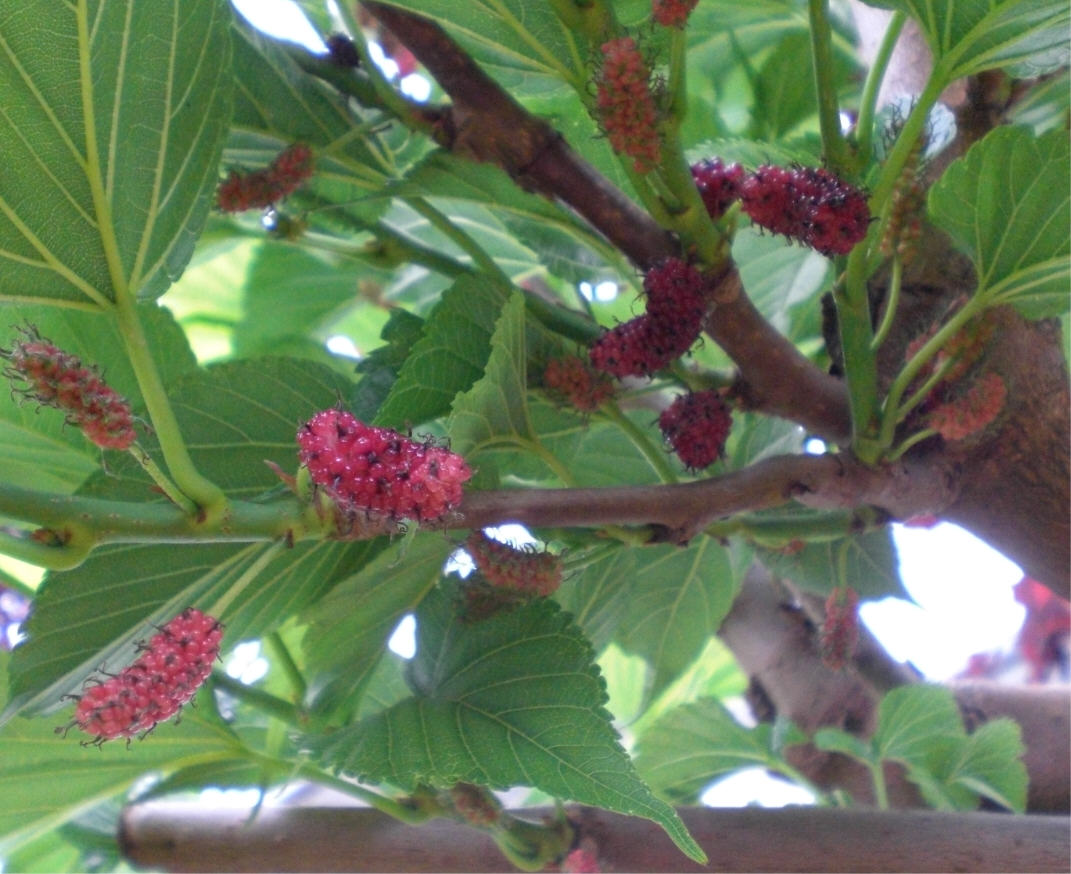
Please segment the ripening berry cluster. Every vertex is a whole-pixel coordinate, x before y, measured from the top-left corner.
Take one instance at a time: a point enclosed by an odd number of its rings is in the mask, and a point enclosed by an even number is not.
[[[619,378],[630,376],[649,376],[688,351],[701,333],[708,305],[703,275],[686,262],[671,258],[648,271],[643,282],[647,297],[647,308],[645,313],[608,331],[591,346],[589,354],[592,365],[597,369]]]
[[[597,84],[597,103],[599,120],[615,152],[634,158],[634,169],[640,173],[646,172],[659,162],[661,155],[661,143],[657,128],[657,109],[650,85],[651,72],[634,39],[629,36],[605,42],[601,47],[602,65]]]
[[[988,372],[969,383],[967,390],[958,396],[937,405],[929,412],[927,423],[947,441],[958,441],[979,433],[997,419],[1003,408],[1007,393],[1006,383],[998,373]]]
[[[692,470],[704,469],[721,457],[732,426],[731,411],[718,390],[706,390],[678,396],[659,416],[659,426],[666,440],[684,464]]]
[[[824,664],[832,670],[841,670],[849,661],[854,653],[859,634],[858,623],[858,594],[850,587],[835,587],[825,603],[825,614],[819,638],[819,649]]]
[[[225,212],[240,212],[255,208],[264,209],[273,205],[293,192],[312,175],[314,167],[313,155],[310,148],[302,143],[296,143],[283,150],[266,169],[242,173],[232,170],[226,179],[220,183],[217,192],[217,202],[219,209]]]
[[[150,731],[155,725],[172,717],[189,701],[211,673],[213,663],[219,653],[223,626],[215,619],[191,607],[172,619],[155,634],[147,644],[140,644],[143,652],[133,664],[100,683],[87,689],[78,700],[72,725],[92,736],[97,744],[120,737],[130,738]]]
[[[16,386],[17,392],[43,405],[59,409],[65,414],[67,422],[80,428],[87,438],[101,448],[126,449],[136,440],[131,407],[128,401],[107,385],[96,370],[85,366],[77,356],[63,351],[28,327],[9,350],[0,350],[7,363],[4,373]]]
[[[548,391],[562,398],[578,411],[587,413],[592,412],[599,408],[603,402],[613,397],[615,387],[605,374],[592,369],[580,358],[574,355],[568,355],[563,357],[549,360],[544,372],[543,382]]]
[[[329,409],[318,413],[300,428],[297,436],[300,461],[309,471],[312,480],[319,485],[347,512],[365,511],[393,519],[413,519],[423,523],[438,520],[461,502],[463,485],[471,476],[471,471],[462,457],[429,441],[415,441],[391,429],[367,425],[349,413],[338,409]]]
[[[800,167],[790,169],[764,164],[745,178],[739,191],[742,208],[756,224],[799,241],[825,255],[846,254],[865,237],[871,219],[865,195],[824,169]]]
[[[747,175],[738,164],[724,165],[718,158],[693,165],[692,173],[708,211],[713,218],[720,218],[735,199],[739,199],[743,210],[757,225],[800,242],[825,255],[846,254],[866,236],[870,221],[869,207],[863,193],[822,168],[798,167],[792,168],[764,165]]]
[[[740,196],[740,189],[745,176],[744,168],[736,163],[725,165],[720,158],[705,159],[691,166],[691,174],[709,215],[714,219],[719,219]]]
[[[699,0],[652,0],[652,19],[662,26],[681,28],[686,24],[688,18]]]
[[[485,580],[493,587],[538,596],[548,596],[558,589],[562,581],[562,563],[560,557],[548,552],[516,548],[489,537],[481,530],[475,530],[466,541],[465,547],[471,556],[477,569]]]

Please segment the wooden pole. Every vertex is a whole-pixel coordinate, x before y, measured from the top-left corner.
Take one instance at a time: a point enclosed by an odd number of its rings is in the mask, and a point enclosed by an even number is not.
[[[648,821],[575,806],[568,811],[585,846],[596,851],[602,871],[652,871],[937,872],[1068,871],[1071,867],[1071,820],[1065,816],[805,808],[763,809],[682,808],[680,814],[711,860],[705,869],[685,858],[658,827]],[[172,871],[195,872],[342,872],[486,872],[511,870],[486,834],[453,821],[437,820],[417,827],[404,825],[373,809],[348,807],[266,807],[251,819],[248,811],[207,809],[195,803],[162,801],[131,806],[123,815],[119,843],[133,864]],[[553,814],[548,808],[520,812],[534,822]]]

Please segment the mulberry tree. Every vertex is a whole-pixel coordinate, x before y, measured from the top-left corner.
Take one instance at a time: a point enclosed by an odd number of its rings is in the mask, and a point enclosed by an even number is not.
[[[331,787],[365,804],[342,829],[291,842],[284,808],[268,806],[228,838],[246,866],[373,869],[418,865],[402,849],[457,834],[458,865],[583,871],[697,864],[858,869],[873,859],[852,844],[852,815],[883,817],[897,838],[866,851],[913,869],[995,865],[1038,871],[1065,865],[1067,819],[959,815],[977,808],[1068,812],[1066,695],[1013,688],[926,686],[857,624],[857,602],[903,593],[889,527],[894,521],[954,520],[1018,562],[1044,635],[1029,648],[1037,680],[1066,661],[1069,544],[1068,384],[1065,346],[1069,269],[1068,23],[1066,0],[828,2],[824,0],[541,0],[296,3],[318,36],[309,47],[261,33],[224,0],[23,0],[0,9],[0,298],[7,314],[0,350],[12,391],[0,394],[0,552],[6,598],[30,603],[17,646],[3,654],[0,850],[10,871],[136,864],[183,867],[181,852],[227,818],[215,812],[181,839],[153,843],[153,811],[202,788]],[[808,789],[820,804],[876,808],[721,816],[692,807],[716,778],[756,763]],[[807,835],[830,827],[845,838],[834,855],[807,862]],[[224,667],[252,641],[266,668],[257,678]],[[926,827],[895,819],[894,807],[936,807]],[[746,692],[755,721],[739,724],[723,702]],[[409,658],[388,645],[399,626],[416,628]],[[528,545],[501,542],[506,522],[526,526]],[[519,786],[542,812],[517,811]],[[399,838],[384,816],[417,826]]]

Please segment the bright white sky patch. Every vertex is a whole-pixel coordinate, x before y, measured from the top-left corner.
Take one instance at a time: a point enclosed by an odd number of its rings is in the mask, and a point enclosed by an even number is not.
[[[304,13],[290,0],[232,0],[233,4],[244,17],[258,29],[271,36],[304,45],[316,52],[326,52],[326,47]]]
[[[359,349],[357,348],[352,339],[344,335],[332,335],[325,343],[327,349],[334,354],[339,356],[357,359],[361,357]]]
[[[861,605],[860,616],[896,660],[910,661],[930,679],[943,682],[965,669],[969,656],[977,652],[1011,649],[1026,612],[1014,599],[1012,588],[1024,575],[1016,564],[962,528],[942,522],[931,529],[892,526],[905,587],[918,605],[892,598]]]
[[[401,620],[388,641],[389,649],[404,659],[411,659],[415,655],[416,647],[415,639],[416,621],[413,614],[407,614]]]
[[[811,792],[800,786],[772,776],[762,767],[745,768],[719,780],[704,791],[700,799],[703,804],[712,807],[745,807],[753,804],[763,807],[782,807],[793,804],[812,805],[815,799]]]

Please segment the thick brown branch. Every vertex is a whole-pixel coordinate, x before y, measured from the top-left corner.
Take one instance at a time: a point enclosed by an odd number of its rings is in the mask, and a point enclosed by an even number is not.
[[[438,139],[444,146],[475,160],[493,162],[511,174],[519,184],[568,205],[643,270],[681,251],[676,239],[582,158],[547,123],[526,111],[471,59],[435,22],[383,3],[365,3],[366,7],[406,44],[455,102]],[[842,382],[819,370],[761,316],[745,295],[735,271],[725,273],[714,292],[718,305],[706,328],[709,334],[740,367],[740,392],[752,407],[798,422],[813,433],[833,442],[844,443],[850,432],[847,398]]]
[[[789,871],[810,872],[895,871],[1067,871],[1068,817],[1050,816],[1015,817],[989,813],[901,812],[802,808],[775,810],[681,808],[680,816],[710,857],[707,868],[686,860],[654,822],[579,806],[566,811],[580,831],[582,845],[592,849],[604,871]],[[457,822],[438,820],[417,827],[404,825],[373,809],[353,807],[263,808],[251,819],[248,811],[207,809],[201,804],[157,801],[126,808],[121,821],[120,842],[124,855],[137,865],[174,871],[351,871],[450,871],[487,872],[511,870],[488,836]],[[556,815],[552,808],[517,812],[536,822]]]
[[[780,506],[792,500],[821,509],[848,509],[872,505],[898,518],[926,512],[938,512],[954,497],[954,482],[949,471],[906,462],[872,470],[843,455],[816,456],[802,455],[772,457],[722,476],[687,484],[576,489],[535,489],[474,492],[466,496],[451,527],[479,527],[512,521],[534,526],[599,527],[609,525],[653,525],[666,531],[660,538],[684,543],[711,522],[738,513]]]

